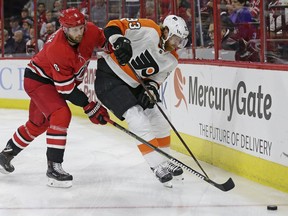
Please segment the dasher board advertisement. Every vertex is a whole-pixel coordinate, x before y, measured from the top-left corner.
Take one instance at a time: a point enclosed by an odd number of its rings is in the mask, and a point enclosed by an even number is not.
[[[267,160],[288,166],[288,84],[288,73],[281,71],[275,71],[240,68],[225,67],[202,65],[181,64],[170,76],[167,82],[168,86],[166,92],[167,97],[166,101],[170,101],[170,112],[173,123],[178,130],[186,134],[212,141],[233,149]]]

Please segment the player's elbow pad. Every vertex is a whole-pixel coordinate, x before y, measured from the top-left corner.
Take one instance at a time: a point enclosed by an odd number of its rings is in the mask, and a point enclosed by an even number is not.
[[[106,39],[109,40],[109,38],[113,35],[118,34],[122,35],[122,33],[119,27],[115,26],[109,26],[104,29],[104,34]]]

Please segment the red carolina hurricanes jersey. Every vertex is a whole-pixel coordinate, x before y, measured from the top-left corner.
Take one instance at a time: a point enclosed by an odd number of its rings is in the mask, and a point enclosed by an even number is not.
[[[40,76],[49,79],[53,81],[58,92],[64,94],[70,94],[76,85],[83,81],[84,73],[86,70],[93,51],[94,47],[100,48],[104,45],[105,41],[105,37],[102,29],[99,28],[92,23],[88,21],[81,43],[77,46],[74,47],[69,44],[62,29],[57,30],[54,34],[49,37],[41,51],[33,57],[28,65],[29,68]]]

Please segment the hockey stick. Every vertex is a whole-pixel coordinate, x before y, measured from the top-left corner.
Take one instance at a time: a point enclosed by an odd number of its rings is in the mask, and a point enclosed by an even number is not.
[[[155,99],[145,85],[141,78],[136,72],[134,68],[132,67],[130,63],[128,63],[129,66],[132,71],[137,78],[140,83],[154,104],[156,104],[157,107],[163,116],[167,121],[179,139],[196,163],[202,171],[204,175],[205,175],[208,180],[209,178],[207,174],[202,167],[196,158],[187,145],[178,132],[167,116],[163,110],[159,105]]]
[[[147,141],[143,139],[127,129],[118,124],[112,120],[108,118],[104,117],[105,120],[117,128],[146,145],[153,149],[157,152],[169,159],[172,163],[173,162],[184,169],[195,175],[201,179],[207,182],[217,188],[225,192],[230,190],[234,188],[235,186],[234,182],[233,182],[232,178],[229,178],[225,183],[221,184],[219,184],[213,181],[207,177],[188,166],[183,163],[165,152],[158,148],[153,145]]]

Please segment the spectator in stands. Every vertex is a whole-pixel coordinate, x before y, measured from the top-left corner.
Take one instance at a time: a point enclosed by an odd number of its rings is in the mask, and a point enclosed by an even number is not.
[[[10,21],[9,23],[10,27],[10,31],[9,33],[10,37],[13,37],[15,32],[19,30],[22,30],[22,27],[21,29],[19,18],[16,16],[12,16],[11,18],[10,16]]]
[[[52,11],[55,12],[57,12],[55,11],[60,12],[62,9],[62,2],[60,0],[56,0],[55,2],[54,0],[53,7]]]
[[[47,29],[46,27],[47,23],[52,23],[56,30],[60,25],[60,24],[58,20],[58,19],[53,16],[52,11],[48,10],[47,10],[45,15],[46,17],[46,21],[42,23],[42,26],[40,30],[40,36],[41,38],[44,37],[45,32],[46,34]]]
[[[246,4],[246,0],[232,0],[232,4],[233,11],[230,16],[231,21],[234,23],[240,37],[244,39],[246,41],[257,38],[256,37],[256,30],[254,26],[253,25],[253,21],[252,16],[250,12],[249,8]]]
[[[229,17],[226,12],[222,12],[220,16],[220,31],[221,45],[222,49],[229,50],[236,50],[239,48],[239,44],[238,42],[240,38],[235,34],[235,26],[234,24]],[[211,39],[211,41],[210,46],[214,46],[214,23],[212,22],[209,26],[209,35]]]
[[[44,34],[41,38],[45,43],[51,35],[56,31],[56,29],[53,23],[48,23],[44,26],[46,27],[46,32]]]
[[[132,18],[136,18],[138,17],[139,7],[140,9],[140,4],[139,0],[126,0],[126,7],[127,17]]]
[[[10,55],[13,53],[14,42],[13,38],[10,37],[7,30],[5,28],[3,31],[4,39],[4,43],[3,41],[4,47],[4,52],[5,56]],[[0,34],[0,51],[2,54],[2,34]]]
[[[231,20],[226,12],[222,12],[220,18],[220,24],[221,28],[220,29],[221,45],[222,49],[227,50],[235,50],[235,60],[238,61],[246,61],[257,62],[260,60],[259,55],[259,50],[257,47],[259,43],[260,42],[256,40],[252,40],[248,42],[243,39],[239,33],[238,35],[238,31],[235,31],[235,26],[233,22]],[[211,42],[210,46],[211,48],[214,44],[214,25],[212,22],[209,27],[209,35],[211,38]]]
[[[26,42],[23,37],[23,33],[22,30],[18,30],[14,32],[14,38],[13,36],[14,42],[13,50],[12,52],[14,56],[20,56],[16,54],[21,54],[26,53]]]
[[[260,8],[260,0],[250,0],[250,12],[254,21],[259,21],[260,10],[259,6]]]
[[[33,20],[31,16],[29,16],[29,10],[27,8],[23,8],[21,12],[21,20],[20,25],[23,26],[23,22],[28,19]]]
[[[188,24],[187,26],[189,26],[189,22],[191,25],[191,7],[190,3],[186,0],[178,0],[178,12],[179,16],[183,18]]]
[[[104,28],[107,23],[107,19],[106,6],[105,0],[97,0],[93,1],[95,2],[94,6],[91,9],[91,18],[92,22],[98,26],[98,27],[103,28]]]
[[[61,1],[57,0],[56,0],[53,5],[52,14],[52,15],[57,21],[57,22],[55,26],[55,27],[57,30],[60,26],[60,24],[58,20],[59,20],[60,13],[62,9],[62,5]]]
[[[283,21],[281,15],[285,13],[286,20],[284,21],[287,22],[288,13],[286,8],[282,13],[281,12],[279,8],[277,8],[277,6],[282,5],[284,5],[288,3],[287,0],[270,0],[265,3],[268,5],[264,6],[269,10],[269,19],[268,28],[269,26],[270,35],[273,37],[281,36],[282,30],[282,26],[284,26]],[[277,35],[278,34],[280,35]]]
[[[151,19],[156,22],[156,18],[154,8],[154,0],[147,0],[146,3],[146,17],[147,19]]]
[[[23,9],[24,8],[28,9],[28,14],[32,17],[34,17],[34,0],[30,0],[24,5]]]
[[[108,20],[117,19],[119,19],[121,15],[120,8],[120,2],[116,1],[117,2],[109,2],[109,15]]]
[[[192,20],[191,7],[190,2],[187,1],[189,0],[178,0],[178,6],[177,4],[178,9],[178,13],[177,15],[183,18],[185,21],[187,25],[189,33],[188,39],[187,46],[190,46],[192,42],[191,32]],[[206,32],[208,30],[208,26],[210,25],[207,25],[207,29]]]
[[[46,7],[44,3],[38,3],[37,8],[37,19],[38,27],[38,31],[40,31],[43,24],[43,23],[47,22],[46,15]]]
[[[171,1],[169,0],[163,0],[161,1],[160,2],[160,16],[159,21],[162,22],[164,22],[162,21],[166,18],[165,17],[169,15],[171,10]]]
[[[26,47],[26,54],[29,55],[33,55],[41,50],[42,50],[43,46],[44,46],[44,42],[40,39],[37,40],[37,47],[36,44],[35,33],[34,28],[31,28],[30,31],[30,38],[31,38],[28,42],[27,40]]]
[[[22,20],[22,27],[23,37],[25,41],[28,41],[30,38],[30,30],[33,26],[33,21],[31,19],[27,18],[28,19]]]

